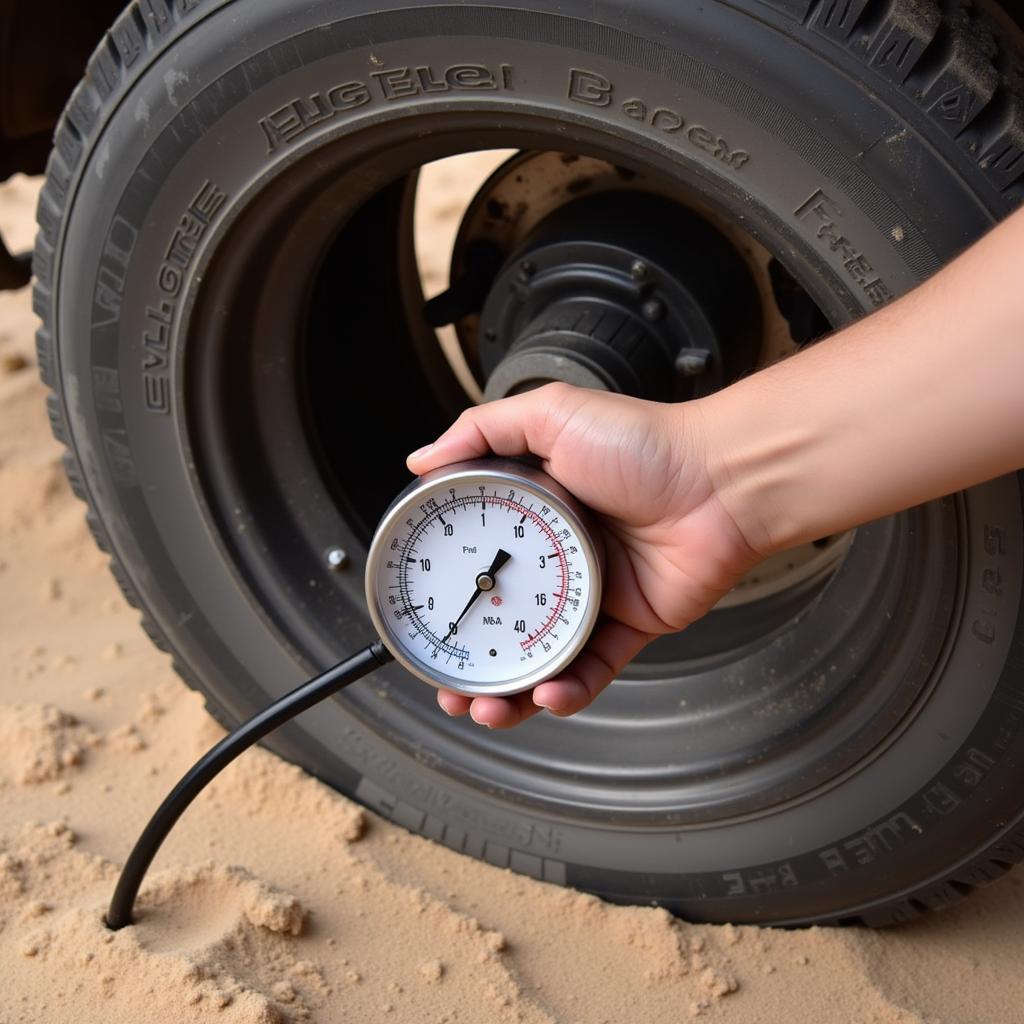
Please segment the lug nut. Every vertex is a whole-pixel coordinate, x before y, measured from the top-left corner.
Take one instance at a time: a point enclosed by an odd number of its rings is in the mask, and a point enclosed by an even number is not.
[[[641,260],[637,259],[632,262],[630,269],[630,276],[636,281],[641,281],[646,279],[649,272],[647,264]]]
[[[530,280],[535,274],[537,269],[536,264],[528,260],[524,260],[520,265],[520,280],[524,282],[524,283]]]
[[[343,570],[347,567],[349,559],[346,551],[339,547],[333,547],[326,552],[326,561],[329,568],[335,572],[339,572]]]

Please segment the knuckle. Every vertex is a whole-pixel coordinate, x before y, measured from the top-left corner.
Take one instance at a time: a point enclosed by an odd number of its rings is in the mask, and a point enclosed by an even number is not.
[[[574,391],[573,387],[564,381],[553,381],[536,390],[534,394],[539,397],[543,395],[545,399],[558,403],[566,400]]]

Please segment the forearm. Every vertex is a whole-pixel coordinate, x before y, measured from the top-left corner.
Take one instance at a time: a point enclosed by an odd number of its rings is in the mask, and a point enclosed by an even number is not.
[[[763,554],[845,529],[1024,466],[1024,214],[1021,210],[948,267],[902,300],[798,355],[695,404],[713,457],[717,491],[753,545]]]

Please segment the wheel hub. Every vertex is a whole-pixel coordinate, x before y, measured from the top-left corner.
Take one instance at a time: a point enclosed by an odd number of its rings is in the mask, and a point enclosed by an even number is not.
[[[699,217],[658,196],[612,192],[571,202],[546,217],[513,253],[496,276],[481,314],[481,365],[487,380],[484,396],[490,401],[555,380],[660,401],[680,401],[714,389],[752,359],[757,294],[749,273],[729,244]]]

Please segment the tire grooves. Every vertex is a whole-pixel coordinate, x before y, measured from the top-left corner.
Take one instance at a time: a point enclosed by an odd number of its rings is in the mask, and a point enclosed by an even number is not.
[[[811,32],[832,40],[913,101],[937,127],[953,137],[1007,202],[1007,210],[1024,198],[1024,64],[1016,51],[1011,50],[1004,31],[973,0],[759,0],[794,23],[794,32]],[[221,705],[204,691],[201,681],[177,658],[112,549],[109,536],[89,497],[78,459],[70,445],[52,327],[55,253],[65,214],[68,191],[92,135],[106,111],[144,70],[148,57],[172,42],[178,28],[212,5],[215,0],[133,0],[91,54],[84,77],[73,92],[56,127],[37,209],[38,230],[34,258],[33,308],[41,322],[35,338],[41,379],[48,388],[47,409],[54,437],[67,448],[63,461],[74,494],[86,504],[86,522],[99,548],[110,556],[110,570],[128,602],[141,612],[141,625],[155,645],[171,655],[174,669],[189,686],[203,693],[209,713],[226,728],[234,723]],[[920,890],[858,915],[838,916],[818,923],[888,925],[911,919],[928,910],[949,906],[982,885],[1006,873],[1024,858],[1024,828],[1012,834],[941,881],[926,883]]]
[[[963,149],[999,193],[1013,206],[1024,198],[1024,65],[1019,54],[1010,47],[1004,30],[988,15],[981,3],[962,0],[812,0],[804,19],[806,29],[829,38],[862,61],[867,67],[900,88],[938,127],[956,139],[963,137]],[[784,0],[765,0],[785,14],[791,8]]]

